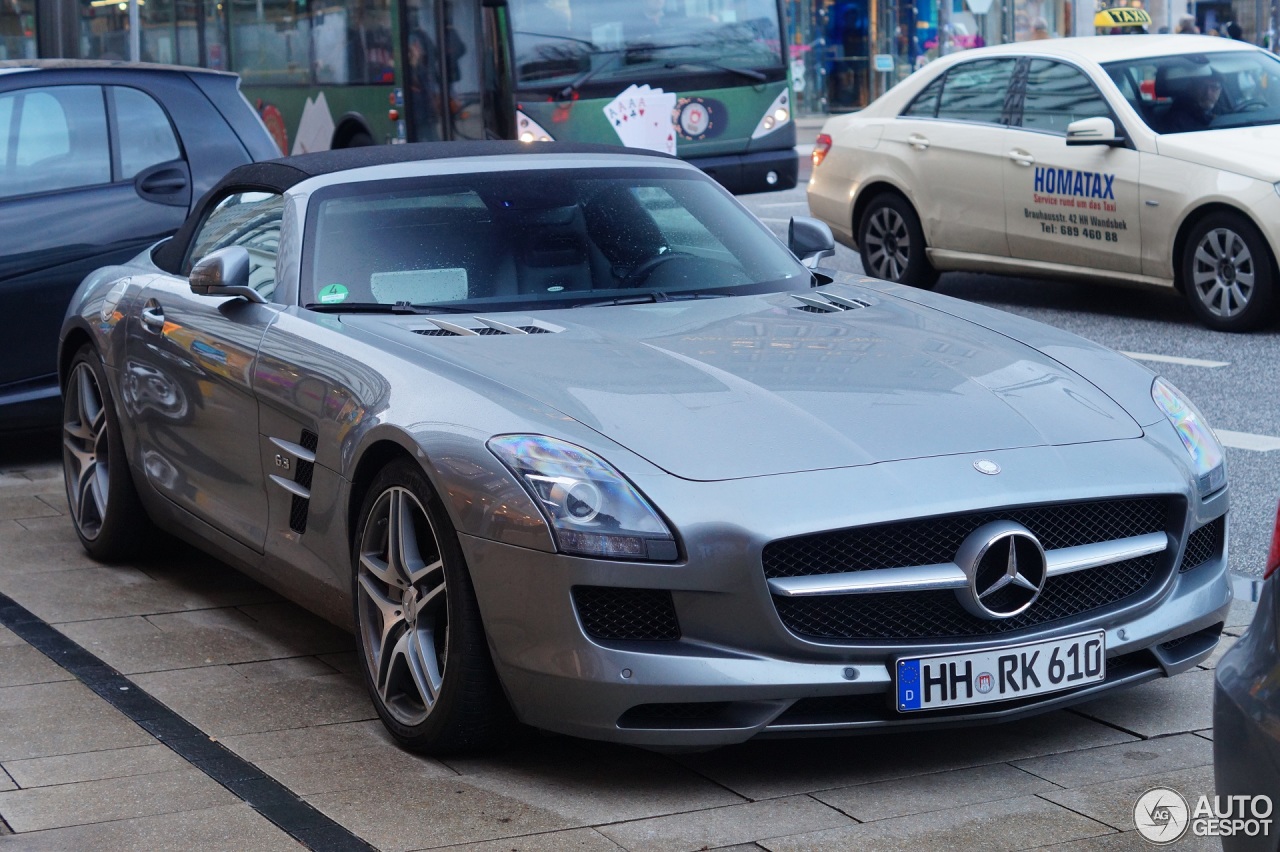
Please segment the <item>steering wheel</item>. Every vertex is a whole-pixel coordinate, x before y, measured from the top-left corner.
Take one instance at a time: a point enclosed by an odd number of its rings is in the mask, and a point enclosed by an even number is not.
[[[697,255],[677,250],[667,250],[651,256],[641,262],[628,273],[621,283],[622,288],[632,288],[641,286],[657,268],[677,258],[692,259],[700,259]]]
[[[1238,112],[1253,111],[1270,107],[1270,103],[1264,99],[1258,98],[1248,98],[1235,105],[1234,111]]]

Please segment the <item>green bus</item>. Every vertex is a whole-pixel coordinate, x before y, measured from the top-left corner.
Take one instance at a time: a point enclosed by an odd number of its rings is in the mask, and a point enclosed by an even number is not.
[[[7,59],[26,56],[129,59],[230,70],[242,76],[242,90],[287,154],[379,143],[490,138],[610,143],[668,151],[697,164],[732,191],[741,193],[794,188],[798,166],[781,0],[6,0],[0,7],[0,53]]]

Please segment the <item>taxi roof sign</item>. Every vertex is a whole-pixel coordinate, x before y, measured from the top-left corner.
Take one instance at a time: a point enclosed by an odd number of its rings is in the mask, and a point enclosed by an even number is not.
[[[1144,9],[1118,7],[1099,11],[1095,16],[1094,26],[1107,28],[1116,27],[1132,27],[1149,26],[1153,21]]]

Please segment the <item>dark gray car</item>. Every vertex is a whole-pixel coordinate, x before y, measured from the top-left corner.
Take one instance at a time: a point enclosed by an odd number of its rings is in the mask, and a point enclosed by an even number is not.
[[[1220,803],[1233,796],[1255,797],[1262,795],[1270,797],[1269,811],[1280,802],[1280,592],[1278,588],[1280,567],[1280,505],[1254,619],[1239,641],[1223,655],[1216,669],[1214,705],[1214,753],[1216,792]],[[1242,829],[1223,839],[1223,848],[1229,852],[1275,852],[1280,846],[1280,813],[1269,812],[1269,830],[1249,832],[1249,819],[1256,815],[1249,805]],[[1231,818],[1241,818],[1241,813],[1233,812]]]
[[[195,201],[234,166],[279,156],[279,151],[251,107],[240,94],[236,75],[196,69],[110,62],[0,61],[0,276],[0,295],[6,307],[5,355],[0,361],[0,431],[54,426],[59,415],[56,350],[59,325],[76,286],[92,269],[126,260],[183,224]]]

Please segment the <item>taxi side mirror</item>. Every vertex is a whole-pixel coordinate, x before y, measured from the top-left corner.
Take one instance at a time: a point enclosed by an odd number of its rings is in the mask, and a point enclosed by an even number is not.
[[[1103,145],[1114,147],[1126,144],[1123,136],[1117,136],[1114,122],[1108,117],[1093,117],[1075,121],[1069,124],[1066,131],[1066,146]]]

